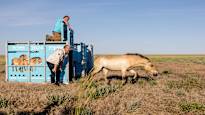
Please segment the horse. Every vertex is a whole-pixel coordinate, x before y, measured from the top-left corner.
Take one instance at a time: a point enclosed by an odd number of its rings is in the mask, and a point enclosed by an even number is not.
[[[42,59],[39,57],[32,57],[30,60],[30,64],[29,63],[28,59],[27,61],[26,59],[23,63],[23,65],[28,65],[32,66],[30,68],[30,71],[33,71],[35,69],[34,65],[39,64],[43,63],[42,62]]]
[[[16,57],[12,59],[12,64],[10,65],[17,66],[24,65],[24,62],[28,60],[28,59],[27,55],[23,54],[18,57],[20,58],[16,58]],[[25,68],[21,67],[19,69],[20,72],[23,72],[23,69]],[[17,70],[15,71],[18,71],[17,67],[16,67],[12,67],[12,71],[14,71],[14,68]]]
[[[36,68],[35,67],[31,67],[37,64],[41,64],[42,62],[42,58],[38,57],[34,57],[30,59],[30,66],[31,66],[30,70],[32,71]]]
[[[106,78],[108,77],[107,75],[109,70],[120,70],[122,74],[122,79],[126,77],[126,72],[128,71],[133,74],[134,74],[134,77],[132,78],[136,79],[138,75],[136,71],[133,69],[136,67],[142,67],[149,75],[153,76],[157,76],[158,74],[158,72],[154,65],[151,63],[150,59],[140,54],[132,54],[128,53],[128,54],[112,56],[100,56],[96,58],[94,62],[94,66],[92,70],[91,71],[91,76],[93,76],[98,73],[102,70],[104,75],[104,78],[107,83],[109,83],[109,80]],[[125,80],[125,82],[123,84],[127,82]]]

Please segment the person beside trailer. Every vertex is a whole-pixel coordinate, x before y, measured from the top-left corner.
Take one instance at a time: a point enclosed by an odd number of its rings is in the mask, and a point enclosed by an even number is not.
[[[66,44],[62,49],[59,49],[59,48],[55,50],[52,54],[50,54],[46,61],[47,61],[47,64],[51,72],[51,76],[50,74],[51,79],[51,83],[54,84],[59,85],[60,81],[60,76],[62,67],[61,69],[61,67],[63,63],[64,59],[66,56],[67,55],[68,55],[70,50],[71,50],[69,45]]]

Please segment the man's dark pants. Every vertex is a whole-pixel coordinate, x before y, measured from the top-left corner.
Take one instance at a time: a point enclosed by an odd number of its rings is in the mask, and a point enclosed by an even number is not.
[[[67,31],[68,33],[67,29],[67,25],[64,23],[63,27],[64,35],[64,40],[62,41],[67,41],[68,37],[67,36]]]
[[[54,64],[53,64],[49,62],[47,62],[47,64],[51,72],[51,76],[50,74],[51,78],[51,83],[54,83],[59,84],[60,80],[60,76],[61,70],[60,72],[60,68],[58,65],[57,70],[55,74],[52,70],[54,68]]]

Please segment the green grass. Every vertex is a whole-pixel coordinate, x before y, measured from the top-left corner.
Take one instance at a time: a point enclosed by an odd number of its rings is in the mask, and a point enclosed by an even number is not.
[[[205,64],[205,56],[203,55],[176,55],[174,56],[148,56],[152,61],[157,62],[167,62],[182,63],[190,63],[201,64]]]
[[[182,79],[180,80],[173,80],[167,81],[166,86],[167,84],[168,88],[173,89],[183,89],[187,91],[191,90],[192,89],[200,89],[198,90],[203,89],[205,88],[205,80],[202,78],[196,75],[191,75],[189,74],[187,75]]]
[[[9,101],[7,99],[0,97],[0,108],[4,108],[8,107],[9,103]]]
[[[91,110],[90,108],[82,107],[76,107],[73,112],[73,113],[70,114],[77,115],[93,115],[94,114]]]
[[[191,111],[198,112],[205,112],[205,104],[204,104],[193,102],[191,102],[183,101],[179,103],[179,106],[181,110],[182,111],[187,113],[188,112],[193,112]]]
[[[68,95],[65,94],[61,96],[59,95],[52,95],[47,97],[48,100],[47,105],[48,106],[58,106],[62,105],[66,102],[70,101],[74,101],[74,98]]]
[[[142,87],[146,86],[147,85],[153,86],[157,85],[157,81],[155,80],[147,79],[149,80],[141,79],[137,79],[139,80],[135,83],[138,85]]]
[[[186,96],[185,91],[181,90],[178,90],[174,93],[178,96],[181,97],[182,96]]]
[[[102,97],[104,97],[110,94],[115,92],[123,86],[121,85],[101,85],[103,86],[91,87],[89,88],[86,93],[86,97],[89,97],[91,99],[96,99]]]
[[[127,109],[127,112],[130,113],[134,112],[139,108],[141,107],[142,103],[141,101],[136,99],[137,100],[132,100],[129,102],[128,103],[127,107],[128,105]]]

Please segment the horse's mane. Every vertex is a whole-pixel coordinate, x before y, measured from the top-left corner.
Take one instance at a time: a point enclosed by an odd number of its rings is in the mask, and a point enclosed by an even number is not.
[[[141,54],[135,53],[128,53],[124,55],[133,55],[138,56],[145,59],[150,60],[149,58]]]

